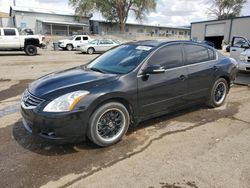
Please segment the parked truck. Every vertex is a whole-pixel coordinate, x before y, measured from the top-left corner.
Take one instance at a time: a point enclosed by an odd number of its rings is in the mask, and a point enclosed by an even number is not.
[[[38,47],[42,47],[44,44],[43,42],[45,38],[43,37],[45,36],[37,35],[20,35],[18,30],[15,28],[9,28],[5,27],[7,28],[0,28],[0,51],[25,51],[25,52],[27,55],[32,56],[37,55],[37,49]]]
[[[250,41],[247,39],[243,37],[233,37],[233,38],[230,49],[230,56],[236,60],[238,62],[239,66],[239,70],[241,71],[250,72]]]

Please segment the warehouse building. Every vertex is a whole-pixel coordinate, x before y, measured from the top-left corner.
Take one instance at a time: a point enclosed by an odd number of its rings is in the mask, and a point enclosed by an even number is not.
[[[232,19],[218,20],[195,22],[191,23],[191,39],[197,41],[202,41],[204,40],[209,41],[214,43],[217,49],[221,49],[223,44],[229,44],[234,36],[239,36],[244,37],[250,39],[250,16],[245,16],[243,17],[237,17]]]
[[[75,16],[74,13],[51,10],[36,8],[22,7],[18,6],[14,6],[10,8],[9,26],[15,27],[19,29],[29,28],[36,34],[51,35],[66,36],[70,36],[76,34],[107,34],[112,35],[119,34],[120,32],[118,24],[111,23],[111,22],[96,20],[90,20],[91,16],[79,17]],[[171,37],[183,39],[190,39],[190,28],[186,27],[173,27],[149,25],[126,23],[125,34],[130,35],[144,35]]]
[[[156,36],[171,37],[189,39],[190,37],[190,28],[188,27],[171,27],[155,25],[147,25],[141,24],[127,23],[125,27],[125,34],[132,35]],[[119,25],[117,24],[105,21],[95,20],[90,20],[90,25],[91,33],[96,34],[113,34],[118,33],[120,32]]]
[[[32,29],[35,33],[39,34],[52,35],[63,35],[67,36],[72,35],[75,33],[89,33],[89,17],[77,17],[73,14],[57,11],[48,10],[44,9],[21,7],[14,6],[10,8],[10,17],[13,27],[21,29],[27,28]]]

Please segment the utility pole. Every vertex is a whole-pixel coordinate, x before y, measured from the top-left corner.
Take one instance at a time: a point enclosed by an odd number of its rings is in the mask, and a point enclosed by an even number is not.
[[[16,6],[16,0],[13,0],[13,5]]]

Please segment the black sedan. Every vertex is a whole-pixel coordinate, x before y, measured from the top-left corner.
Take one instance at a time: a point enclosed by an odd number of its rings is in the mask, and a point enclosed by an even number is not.
[[[187,41],[174,41],[170,42],[156,41],[141,41],[121,45],[99,56],[88,64],[63,71],[52,73],[40,78],[29,86],[23,94],[21,102],[21,111],[23,118],[24,127],[33,134],[50,140],[62,142],[74,142],[84,140],[87,136],[96,144],[100,146],[109,146],[119,141],[127,131],[130,125],[135,125],[144,120],[165,114],[197,103],[204,102],[213,107],[218,107],[223,104],[232,82],[235,78],[237,70],[237,64],[234,60],[224,56],[211,47],[204,44]]]

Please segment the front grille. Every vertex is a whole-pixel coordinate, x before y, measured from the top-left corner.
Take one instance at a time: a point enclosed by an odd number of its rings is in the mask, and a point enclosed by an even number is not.
[[[250,64],[250,57],[248,57],[248,61]]]
[[[26,107],[31,108],[35,108],[43,102],[44,100],[35,96],[31,94],[26,90],[25,91],[23,94],[22,98],[22,102],[25,106]]]

